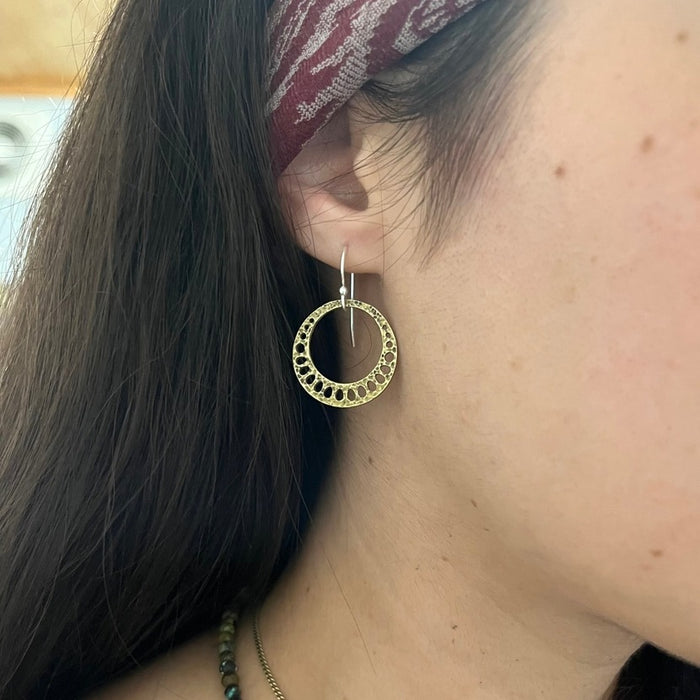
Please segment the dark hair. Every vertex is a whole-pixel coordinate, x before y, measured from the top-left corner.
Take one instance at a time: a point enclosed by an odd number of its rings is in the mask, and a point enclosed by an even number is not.
[[[0,325],[0,698],[75,698],[215,624],[234,593],[242,603],[258,600],[267,592],[300,545],[332,456],[336,413],[309,398],[297,385],[288,356],[294,332],[307,313],[329,298],[322,267],[294,246],[271,173],[265,119],[265,14],[271,0],[121,0],[103,33],[42,191],[26,223]],[[475,194],[507,125],[530,24],[528,0],[490,0],[440,33],[404,60],[395,83],[380,75],[363,90],[388,120],[426,125],[424,168],[441,186],[429,189],[426,203],[437,219],[446,218],[455,192]],[[630,679],[642,694],[615,697],[700,697],[697,670],[646,645],[624,668],[620,687]],[[318,345],[318,361],[333,370],[337,342],[329,328]]]

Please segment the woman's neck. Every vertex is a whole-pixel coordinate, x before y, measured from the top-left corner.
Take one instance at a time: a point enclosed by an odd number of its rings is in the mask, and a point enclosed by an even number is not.
[[[523,698],[600,700],[609,690],[621,666],[642,640],[572,604],[558,572],[543,573],[542,563],[526,558],[509,546],[508,535],[479,508],[476,498],[464,508],[460,486],[453,480],[453,468],[438,458],[427,462],[416,433],[391,428],[413,424],[407,416],[398,417],[389,403],[374,402],[352,417],[348,414],[336,466],[299,558],[278,583],[261,609],[260,629],[272,671],[289,700],[364,697],[398,700],[407,697],[471,698],[475,700]],[[250,683],[265,698],[265,682],[254,652],[249,617],[241,626],[239,659],[243,689]]]

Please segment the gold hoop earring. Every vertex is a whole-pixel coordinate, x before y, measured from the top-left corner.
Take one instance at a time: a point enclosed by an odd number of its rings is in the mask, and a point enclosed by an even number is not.
[[[398,349],[395,335],[387,319],[372,305],[352,298],[346,298],[348,290],[345,286],[344,265],[346,248],[344,248],[341,260],[341,276],[340,299],[326,303],[315,310],[302,323],[295,337],[292,355],[294,370],[298,380],[307,393],[317,400],[327,405],[344,408],[362,405],[374,399],[382,393],[392,380],[397,365]],[[310,351],[311,340],[317,324],[326,315],[337,308],[349,309],[351,318],[351,332],[354,346],[354,328],[353,309],[360,309],[373,318],[379,328],[382,340],[382,349],[377,363],[367,376],[355,382],[346,383],[336,382],[324,376],[314,364]],[[351,275],[351,290],[354,286],[354,275]]]

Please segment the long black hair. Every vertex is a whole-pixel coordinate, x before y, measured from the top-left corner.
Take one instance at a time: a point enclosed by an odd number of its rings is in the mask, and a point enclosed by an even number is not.
[[[13,276],[0,309],[0,698],[76,698],[213,625],[234,595],[242,602],[263,598],[299,546],[327,472],[334,445],[335,413],[307,397],[297,385],[288,356],[295,329],[308,312],[329,298],[323,267],[294,246],[271,171],[265,117],[265,15],[271,0],[121,0],[103,31],[50,170],[24,228]],[[533,0],[491,0],[451,25],[401,62],[403,81],[372,80],[363,90],[387,120],[424,125],[425,160],[416,178],[430,172],[427,202],[432,224],[445,219],[455,192],[475,196],[512,115],[511,102],[534,32]],[[698,670],[647,645],[623,669],[616,698],[698,698]],[[337,341],[329,328],[318,346],[319,362],[332,369]],[[426,238],[429,251],[440,243],[435,236]]]

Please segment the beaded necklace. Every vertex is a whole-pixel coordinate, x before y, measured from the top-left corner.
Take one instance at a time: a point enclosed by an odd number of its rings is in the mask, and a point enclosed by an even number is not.
[[[234,645],[235,633],[238,620],[238,613],[228,608],[224,610],[219,628],[218,645],[218,651],[220,663],[219,668],[225,697],[229,700],[240,700],[241,696],[238,673],[238,668],[234,658]]]

